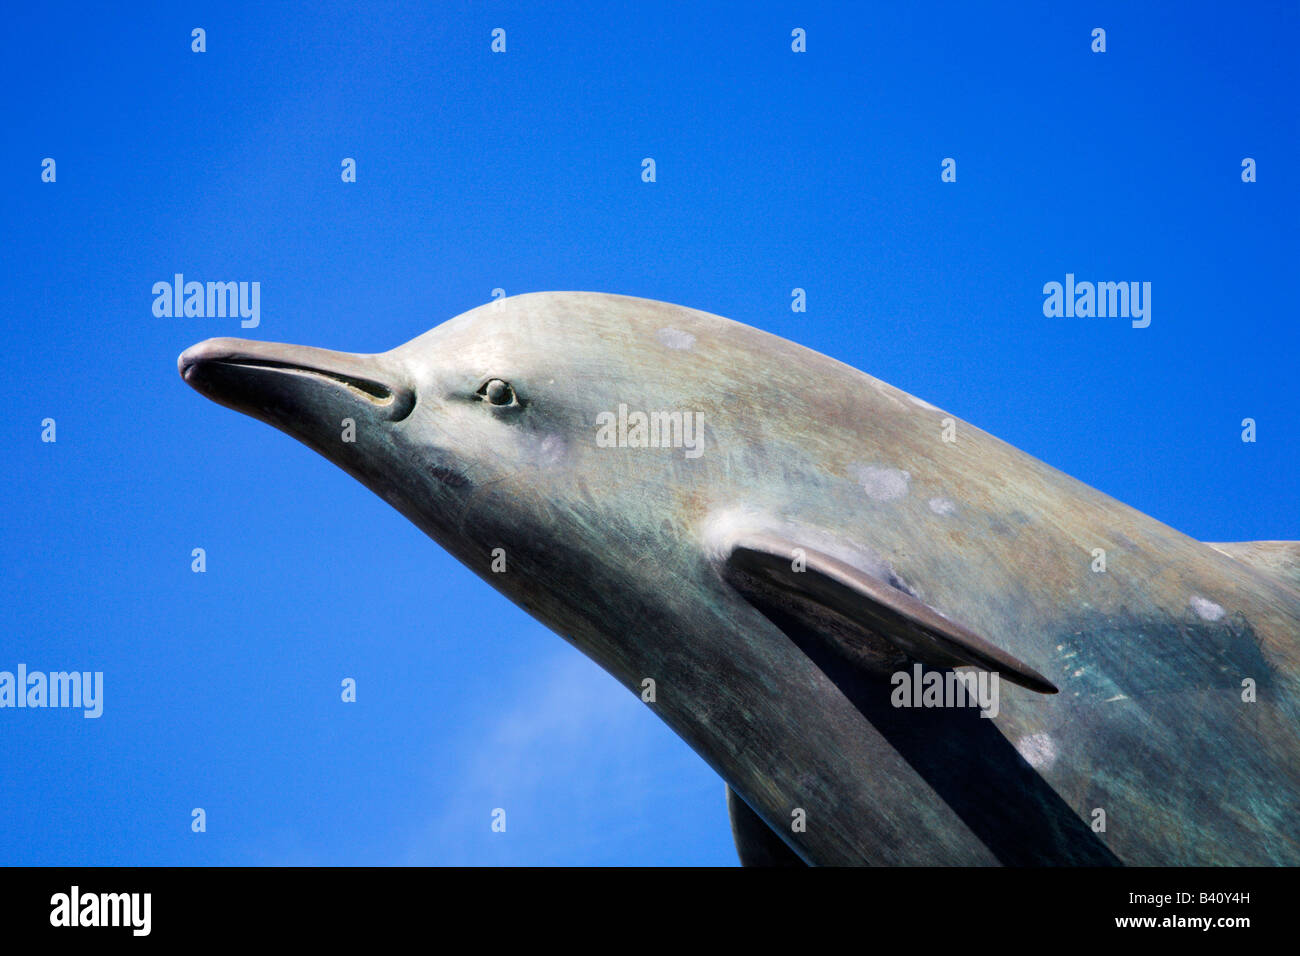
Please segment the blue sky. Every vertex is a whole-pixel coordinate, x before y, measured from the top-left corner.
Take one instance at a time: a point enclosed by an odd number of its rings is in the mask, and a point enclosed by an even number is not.
[[[774,4],[524,5],[443,2],[340,5],[26,5],[7,10],[0,68],[4,91],[0,308],[9,340],[9,413],[2,417],[10,477],[0,515],[0,669],[104,671],[104,716],[61,710],[0,710],[0,862],[28,864],[734,864],[721,781],[630,693],[459,565],[369,491],[286,435],[201,399],[176,376],[176,354],[204,337],[238,335],[355,351],[384,351],[488,299],[492,291],[599,290],[668,300],[742,320],[820,350],[932,402],[1190,535],[1211,540],[1300,538],[1296,400],[1298,197],[1295,187],[1298,7],[1165,5]],[[260,281],[262,322],[153,316],[151,287],[179,271],[194,279]],[[1044,316],[1042,286],[1070,272],[1082,279],[1152,282],[1152,322]],[[358,702],[340,702],[341,678],[357,679]],[[507,30],[507,53],[489,52],[492,28]],[[791,288],[807,289],[808,312],[791,312]],[[357,183],[340,181],[342,157],[357,159]],[[207,549],[207,573],[190,572],[192,548]],[[507,808],[507,833],[490,832],[493,808]],[[207,833],[190,832],[192,808],[207,810]],[[1107,52],[1090,52],[1092,28],[1107,29]],[[207,53],[190,52],[192,28],[206,29]],[[790,51],[792,28],[807,30],[807,53]],[[939,181],[944,157],[957,159],[957,182]],[[1257,160],[1258,182],[1241,182],[1242,158]],[[641,182],[642,158],[656,159],[657,183]],[[1244,417],[1257,420],[1258,442],[1240,441]],[[57,442],[41,442],[42,419],[56,419]],[[56,159],[56,182],[40,181],[44,157]]]

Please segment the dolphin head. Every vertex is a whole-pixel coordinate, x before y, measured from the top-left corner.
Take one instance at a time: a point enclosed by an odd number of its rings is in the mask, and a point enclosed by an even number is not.
[[[629,564],[680,545],[682,528],[711,503],[699,494],[715,465],[707,451],[721,406],[738,399],[729,372],[695,354],[694,343],[718,317],[649,300],[590,293],[538,293],[501,300],[469,311],[386,353],[362,354],[227,338],[209,339],[186,350],[177,362],[184,381],[214,401],[262,420],[297,438],[359,479],[486,580],[567,637],[610,625],[610,591],[618,591],[635,606],[654,597],[628,596],[629,582],[605,579],[623,556]],[[617,418],[621,405],[633,412],[666,412],[662,448],[617,448]],[[615,441],[601,443],[600,421]],[[583,648],[608,664],[608,655]]]

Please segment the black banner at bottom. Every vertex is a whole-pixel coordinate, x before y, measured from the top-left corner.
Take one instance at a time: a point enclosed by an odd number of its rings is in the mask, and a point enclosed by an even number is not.
[[[807,942],[842,929],[865,942],[875,932],[915,934],[917,943],[951,939],[969,944],[1002,940],[1121,938],[1184,940],[1193,935],[1230,945],[1256,932],[1276,933],[1289,927],[1294,873],[1289,870],[1241,869],[978,870],[960,869],[713,870],[633,869],[214,868],[210,869],[0,868],[0,921],[7,939],[66,936],[83,946],[114,940],[344,942],[418,933],[432,942],[453,935],[493,944],[555,941],[653,945],[720,939],[732,945],[748,937],[771,945],[774,928],[808,935]]]

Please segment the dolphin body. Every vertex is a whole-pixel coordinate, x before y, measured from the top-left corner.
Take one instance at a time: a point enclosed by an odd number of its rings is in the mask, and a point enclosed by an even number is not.
[[[389,352],[369,356],[226,338],[206,340],[179,356],[181,377],[204,395],[288,432],[365,483],[487,582],[579,648],[633,693],[655,687],[649,706],[724,778],[741,862],[772,864],[1300,864],[1300,548],[1289,542],[1200,543],[904,392],[797,344],[715,315],[650,300],[573,291],[522,295],[473,309]],[[1001,678],[995,717],[969,706],[899,706],[899,673],[942,682],[952,674]],[[494,549],[504,549],[506,571],[493,572]]]

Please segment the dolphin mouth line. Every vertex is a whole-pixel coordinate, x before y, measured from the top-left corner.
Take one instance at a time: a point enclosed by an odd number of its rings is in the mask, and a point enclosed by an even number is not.
[[[267,369],[323,379],[345,387],[362,398],[378,406],[388,406],[393,404],[395,397],[393,389],[377,381],[343,373],[302,366],[293,363],[256,359],[215,359],[210,361],[214,364],[255,369]]]

